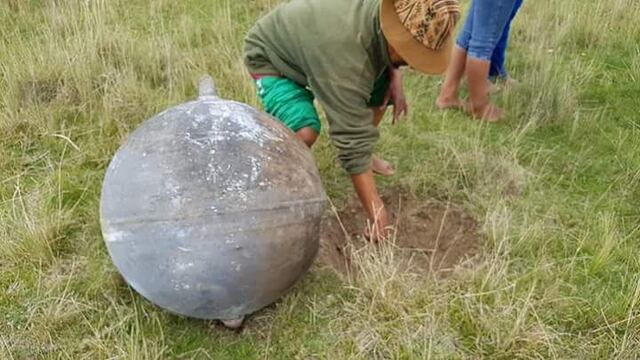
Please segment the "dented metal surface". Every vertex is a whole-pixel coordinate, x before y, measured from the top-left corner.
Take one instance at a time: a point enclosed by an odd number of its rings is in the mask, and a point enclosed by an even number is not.
[[[311,152],[276,120],[244,104],[217,98],[213,85],[205,81],[200,85],[201,97],[197,100],[174,107],[145,122],[116,154],[107,171],[101,199],[101,220],[104,239],[113,261],[127,282],[150,301],[175,313],[203,319],[235,319],[251,313],[273,302],[289,289],[310,266],[318,250],[320,222],[326,199]]]

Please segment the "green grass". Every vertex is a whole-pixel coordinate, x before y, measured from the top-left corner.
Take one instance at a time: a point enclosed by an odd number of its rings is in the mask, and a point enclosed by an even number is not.
[[[0,358],[239,358],[499,358],[610,358],[631,359],[640,357],[640,151],[640,7],[636,0],[528,1],[515,23],[508,64],[521,85],[495,97],[510,113],[505,122],[493,126],[472,121],[461,114],[435,112],[432,104],[441,80],[407,72],[406,89],[412,110],[409,119],[399,127],[384,126],[378,151],[398,165],[397,177],[381,180],[381,187],[404,186],[421,197],[456,201],[479,219],[485,240],[482,255],[471,265],[461,266],[446,278],[399,272],[391,248],[369,249],[356,261],[366,275],[351,282],[318,265],[282,301],[254,315],[242,333],[229,332],[214,324],[173,316],[151,305],[123,284],[109,258],[100,235],[98,204],[103,174],[113,154],[137,125],[157,112],[196,96],[195,82],[204,72],[215,76],[222,95],[258,106],[253,87],[240,62],[243,34],[257,17],[279,1],[186,0],[182,1],[115,0],[101,1],[8,0],[0,3],[0,301]],[[352,191],[325,133],[315,152],[328,194],[340,204]]]

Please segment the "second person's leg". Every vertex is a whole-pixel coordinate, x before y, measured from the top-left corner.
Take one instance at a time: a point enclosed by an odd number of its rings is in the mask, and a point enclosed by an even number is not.
[[[518,12],[524,0],[516,0],[512,9],[510,17],[496,46],[492,55],[489,77],[493,79],[499,78],[505,80],[509,77],[505,65],[506,55],[510,33],[511,24]]]
[[[468,15],[473,17],[473,26],[467,54],[466,71],[469,89],[469,99],[468,110],[474,117],[484,119],[488,121],[498,121],[503,115],[503,111],[490,102],[487,81],[489,73],[491,57],[509,19],[516,0],[474,0],[473,13]]]
[[[467,16],[465,20],[464,26],[457,38],[450,63],[447,69],[446,76],[439,95],[436,101],[436,105],[440,110],[451,109],[461,109],[464,107],[458,93],[460,84],[465,71],[467,59],[467,51],[473,28],[475,1],[473,1],[471,5]]]

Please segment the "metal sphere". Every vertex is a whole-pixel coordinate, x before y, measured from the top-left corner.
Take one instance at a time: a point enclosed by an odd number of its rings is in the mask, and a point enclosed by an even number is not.
[[[318,252],[320,221],[325,208],[326,198],[312,154],[291,132],[271,117],[244,104],[221,99],[215,95],[212,82],[206,80],[201,83],[201,95],[198,100],[173,107],[149,120],[133,133],[116,154],[106,173],[101,200],[101,220],[103,236],[112,260],[127,282],[143,296],[159,306],[177,314],[204,319],[239,319],[276,301],[308,270]]]

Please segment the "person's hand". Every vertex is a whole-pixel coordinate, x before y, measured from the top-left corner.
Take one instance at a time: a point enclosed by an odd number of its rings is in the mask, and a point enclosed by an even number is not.
[[[388,230],[390,223],[388,214],[383,201],[378,193],[372,169],[364,173],[351,175],[352,182],[360,200],[367,214],[368,222],[363,234],[369,241],[376,242],[380,242],[386,240],[392,232]]]
[[[393,228],[390,223],[389,216],[385,206],[384,205],[381,199],[379,205],[368,210],[372,211],[366,224],[364,231],[364,235],[367,240],[374,243],[380,243],[389,239],[393,232]]]
[[[390,84],[384,99],[383,105],[380,107],[385,109],[391,100],[393,102],[394,108],[392,124],[395,125],[402,117],[407,115],[409,110],[408,104],[407,104],[403,88],[403,79],[402,72],[398,69],[392,69],[390,72]]]
[[[393,227],[389,225],[385,226],[379,222],[373,226],[370,222],[367,222],[363,232],[364,237],[367,241],[378,244],[387,241],[393,235],[394,229]]]

